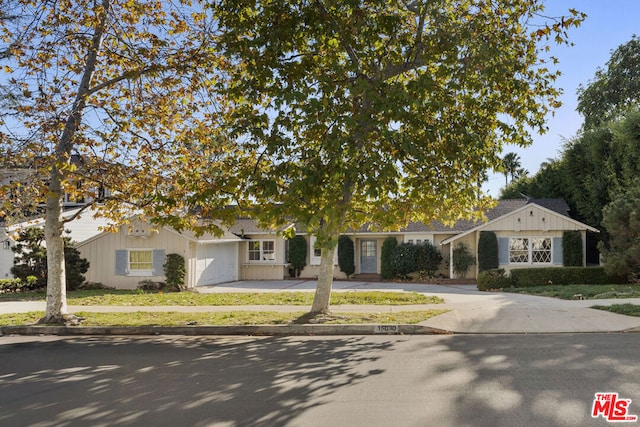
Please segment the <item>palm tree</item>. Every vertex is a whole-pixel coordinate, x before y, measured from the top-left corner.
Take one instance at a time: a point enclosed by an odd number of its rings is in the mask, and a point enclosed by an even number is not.
[[[513,152],[510,152],[505,155],[502,162],[503,164],[503,172],[505,175],[505,185],[508,185],[508,179],[510,175],[512,181],[517,176],[519,168],[520,170],[521,168],[520,156]]]

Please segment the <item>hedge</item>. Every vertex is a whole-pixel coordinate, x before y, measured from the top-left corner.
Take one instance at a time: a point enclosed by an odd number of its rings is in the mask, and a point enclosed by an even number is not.
[[[612,283],[613,279],[607,275],[603,267],[562,267],[563,268],[532,268],[516,269],[511,271],[511,277],[516,287],[524,287],[548,285],[587,284],[607,284]]]
[[[550,285],[570,285],[574,284],[597,285],[603,285],[615,283],[624,283],[624,280],[607,275],[603,267],[552,267],[548,268],[528,268],[511,270],[510,276],[506,276],[504,269],[494,269],[479,273],[477,278],[478,288],[480,290],[499,289],[507,287],[528,287]]]
[[[477,286],[479,290],[483,291],[495,289],[500,289],[514,286],[511,277],[505,275],[505,269],[491,269],[478,273],[477,280]]]

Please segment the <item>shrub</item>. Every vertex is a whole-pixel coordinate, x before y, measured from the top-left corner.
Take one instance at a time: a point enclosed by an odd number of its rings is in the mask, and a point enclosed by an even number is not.
[[[31,287],[35,286],[35,282],[37,281],[37,278],[33,276],[29,276],[26,281],[16,278],[4,279],[0,279],[0,293],[15,293],[30,290]]]
[[[77,289],[80,290],[113,290],[116,288],[114,287],[110,287],[98,282],[85,282]]]
[[[390,259],[391,269],[395,275],[403,278],[409,275],[410,273],[418,271],[418,267],[419,247],[416,245],[408,243],[403,243],[396,246],[393,250]]]
[[[387,237],[383,242],[381,252],[381,274],[383,279],[390,279],[394,277],[396,273],[393,269],[391,260],[394,250],[398,245],[398,243],[395,237]]]
[[[150,291],[158,291],[162,289],[166,286],[164,282],[158,282],[150,280],[145,280],[138,282],[137,290]]]
[[[564,231],[562,239],[563,261],[563,265],[566,267],[581,267],[583,264],[583,243],[580,231]]]
[[[299,277],[301,272],[306,265],[307,253],[307,247],[308,247],[306,239],[304,236],[295,236],[289,240],[289,263],[291,264],[293,272],[292,277]]]
[[[167,255],[163,266],[166,283],[163,289],[169,291],[180,291],[184,289],[185,285],[185,280],[186,270],[184,257],[178,254],[173,253]]]
[[[478,244],[478,267],[480,272],[498,268],[499,264],[498,241],[495,233],[491,231],[482,231],[480,234]]]
[[[483,291],[495,289],[501,289],[513,286],[513,282],[512,278],[506,275],[504,269],[491,269],[478,273],[477,282],[477,286],[479,290]]]
[[[348,277],[355,273],[355,259],[354,244],[350,237],[344,235],[340,235],[338,242],[338,262],[340,270],[345,273]]]
[[[608,275],[603,267],[551,267],[547,268],[532,268],[516,269],[511,271],[511,277],[515,287],[525,287],[549,285],[590,284],[600,284],[621,283],[620,279]]]
[[[14,265],[11,269],[11,273],[17,278],[21,279],[23,282],[28,284],[24,290],[31,290],[39,288],[45,288],[47,283],[47,258],[46,249],[44,245],[44,229],[32,227],[22,230],[19,234],[16,246],[11,249],[15,252]],[[67,290],[76,290],[85,280],[84,273],[88,272],[89,262],[85,259],[80,257],[80,252],[72,246],[70,238],[64,237],[64,247],[66,282],[66,286]],[[27,280],[30,275],[36,278],[35,282]]]
[[[443,259],[442,255],[438,249],[427,240],[423,244],[417,245],[417,270],[428,277],[433,277],[437,272]]]
[[[453,249],[452,259],[453,269],[454,274],[458,275],[462,278],[466,277],[467,272],[471,266],[475,265],[476,261],[471,252],[470,248],[466,244],[461,242]]]

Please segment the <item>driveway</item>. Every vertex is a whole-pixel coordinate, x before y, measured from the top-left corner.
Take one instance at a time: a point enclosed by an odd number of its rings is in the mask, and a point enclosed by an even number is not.
[[[640,327],[640,318],[621,315],[590,308],[595,305],[608,305],[630,303],[640,305],[640,298],[632,299],[580,300],[571,301],[545,297],[507,293],[478,291],[475,285],[443,285],[402,283],[343,281],[334,281],[333,291],[393,291],[416,292],[442,297],[446,302],[436,307],[452,310],[420,324],[456,333],[564,333],[587,332],[615,332],[632,330]],[[284,280],[282,281],[243,281],[198,288],[199,292],[252,292],[315,291],[316,280]]]

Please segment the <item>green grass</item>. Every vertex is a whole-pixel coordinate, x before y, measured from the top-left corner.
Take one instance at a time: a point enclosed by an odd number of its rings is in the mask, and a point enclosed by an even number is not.
[[[640,306],[632,304],[615,304],[617,305],[605,306],[593,306],[592,308],[598,309],[624,315],[640,317]]]
[[[610,285],[549,285],[520,288],[504,288],[503,291],[506,292],[526,294],[553,297],[562,299],[573,300],[575,295],[580,294],[586,299],[604,299],[627,298],[640,298],[640,286],[636,285],[622,285],[612,284]]]
[[[94,291],[74,291],[67,294],[67,305],[86,306],[97,305],[132,306],[217,306],[240,305],[312,305],[314,292],[243,293],[200,294],[193,292],[185,292],[167,293],[134,291],[96,290]],[[386,292],[364,291],[350,291],[348,292],[333,292],[331,298],[330,305],[355,304],[392,305],[425,304],[438,304],[444,302],[440,297],[428,296],[415,292]],[[44,294],[30,293],[23,294],[2,294],[3,299],[24,301],[41,300],[45,298]]]
[[[86,319],[82,322],[82,326],[176,326],[199,325],[277,325],[294,323],[297,319],[306,314],[305,312],[282,313],[272,312],[234,311],[236,312],[211,313],[149,312],[115,313],[101,313],[79,312],[75,314]],[[330,324],[415,324],[446,312],[449,310],[425,310],[423,311],[409,311],[394,313],[334,313],[320,323]],[[26,313],[0,315],[0,325],[8,326],[31,325],[44,316],[44,312],[30,312]]]

